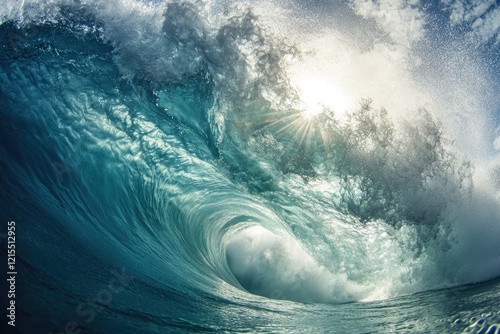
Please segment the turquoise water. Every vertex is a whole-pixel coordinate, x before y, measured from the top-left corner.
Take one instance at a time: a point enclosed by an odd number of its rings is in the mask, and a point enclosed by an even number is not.
[[[1,218],[16,223],[16,326],[1,325],[12,333],[326,332],[353,333],[400,332],[454,332],[499,333],[500,323],[500,247],[500,151],[498,95],[499,81],[498,29],[489,23],[499,10],[495,5],[467,8],[469,16],[457,16],[458,2],[416,4],[396,1],[335,3],[109,1],[60,1],[5,2],[0,14]],[[7,253],[6,243],[2,241],[2,255]]]

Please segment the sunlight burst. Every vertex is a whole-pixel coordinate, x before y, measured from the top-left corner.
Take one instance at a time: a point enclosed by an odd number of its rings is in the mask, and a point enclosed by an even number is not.
[[[350,109],[353,104],[352,99],[334,80],[328,80],[325,78],[314,77],[305,75],[306,76],[296,76],[292,82],[297,89],[302,103],[303,103],[302,109],[304,110],[302,114],[306,119],[311,119],[325,110],[325,108],[332,110],[336,116],[340,118]]]

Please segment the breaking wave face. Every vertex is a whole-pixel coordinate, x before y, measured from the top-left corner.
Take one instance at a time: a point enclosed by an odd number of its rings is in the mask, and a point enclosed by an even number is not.
[[[123,330],[227,330],[247,328],[267,311],[301,314],[300,305],[282,301],[329,304],[363,301],[395,300],[416,293],[486,281],[500,276],[500,207],[499,66],[497,6],[466,7],[470,14],[459,12],[460,1],[425,4],[413,1],[351,1],[343,5],[326,2],[240,2],[210,1],[66,0],[36,1],[6,1],[0,10],[1,201],[2,218],[17,221],[19,282],[24,317],[47,331],[56,330],[75,317],[90,331]],[[124,269],[135,281],[91,317],[77,306],[95,295],[112,277],[110,268]]]

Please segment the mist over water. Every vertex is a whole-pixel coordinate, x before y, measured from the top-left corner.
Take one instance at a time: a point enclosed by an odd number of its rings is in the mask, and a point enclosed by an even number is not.
[[[500,197],[499,50],[498,5],[484,1],[481,6],[458,0],[435,2],[393,0],[336,2],[332,1],[126,1],[7,1],[0,10],[1,187],[2,218],[17,221],[19,272],[28,273],[19,278],[19,326],[26,334],[36,328],[58,333],[70,320],[89,332],[240,331],[258,329],[271,332],[309,331],[372,332],[393,330],[498,332],[498,281],[489,281],[500,277]],[[132,277],[123,289],[104,302],[102,290],[119,271]]]

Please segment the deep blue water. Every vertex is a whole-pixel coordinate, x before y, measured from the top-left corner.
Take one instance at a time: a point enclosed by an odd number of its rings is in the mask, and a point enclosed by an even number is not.
[[[295,2],[263,2],[62,1],[5,2],[0,10],[0,199],[2,270],[2,310],[7,309],[7,227],[15,220],[16,290],[15,328],[3,316],[2,333],[61,333],[287,332],[308,333],[449,332],[500,333],[500,215],[499,30],[494,23],[500,9],[494,4],[466,7],[463,17],[457,14],[461,1],[415,5],[402,1],[336,3],[323,1]]]

